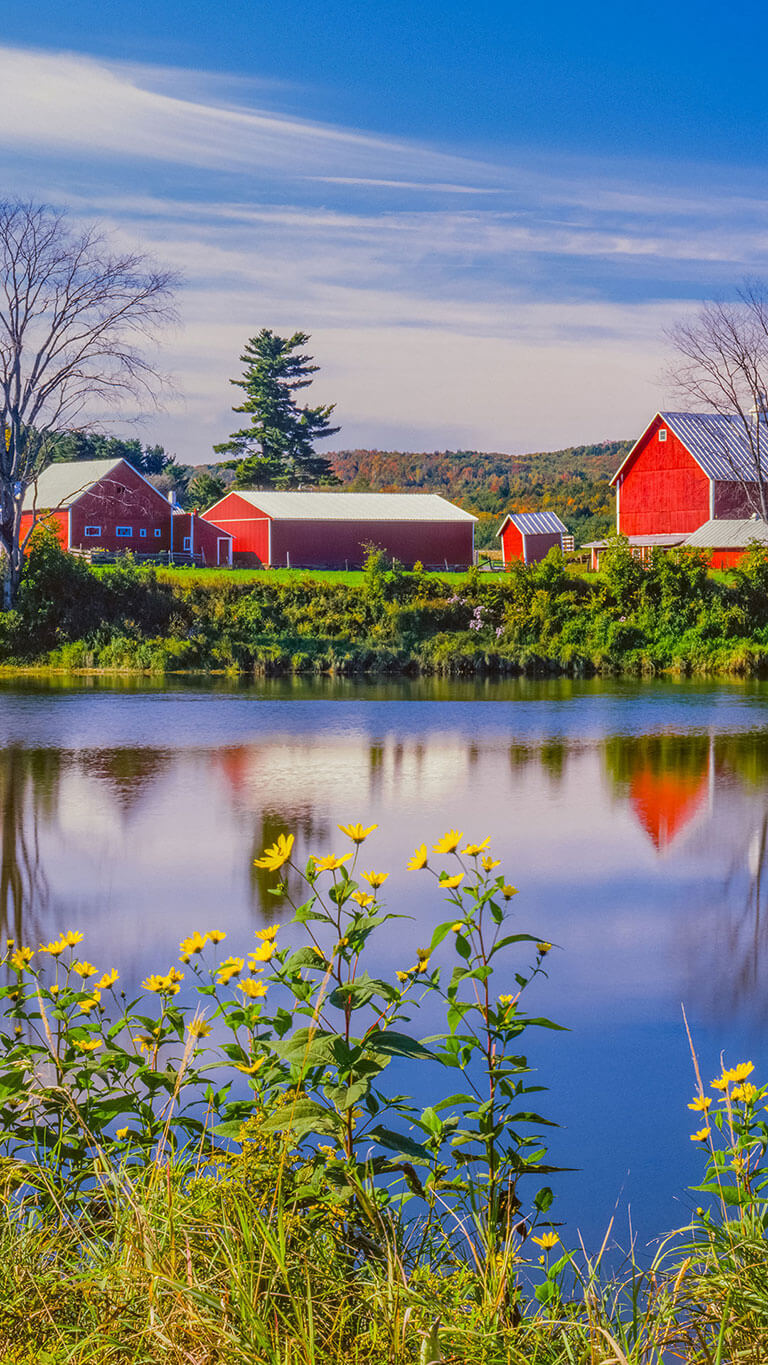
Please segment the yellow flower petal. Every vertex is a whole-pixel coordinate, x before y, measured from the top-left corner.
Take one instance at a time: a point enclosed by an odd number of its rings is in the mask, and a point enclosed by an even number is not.
[[[263,981],[246,978],[238,983],[238,987],[249,999],[259,999],[266,995],[268,987]]]
[[[260,939],[271,942],[274,941],[281,925],[277,924],[262,930],[255,931],[255,936]]]
[[[482,843],[476,844],[470,843],[461,851],[463,856],[475,857],[486,851],[490,843],[490,835]]]
[[[382,886],[389,877],[389,873],[379,873],[372,871],[362,873],[362,877],[374,888]]]
[[[555,1246],[559,1240],[558,1236],[554,1231],[544,1233],[541,1237],[533,1237],[532,1241],[543,1248],[548,1249]]]
[[[695,1142],[698,1141],[704,1141],[709,1138],[710,1130],[707,1128],[703,1128],[690,1135],[690,1140]]]
[[[272,871],[279,870],[290,858],[294,842],[294,835],[279,834],[275,844],[264,850],[262,857],[254,860],[254,866]]]
[[[441,873],[439,881],[440,886],[445,889],[454,889],[459,886],[463,879],[465,873],[460,873],[453,876],[449,876],[445,873]]]
[[[416,849],[407,864],[407,870],[420,870],[426,867],[428,862],[428,853],[426,844],[422,843]]]
[[[340,824],[338,828],[354,842],[358,844],[362,843],[370,834],[378,828],[377,823],[365,828],[359,823],[345,826]]]
[[[463,833],[455,830],[449,830],[433,847],[434,852],[444,854],[454,852],[463,837]]]
[[[334,871],[340,869],[349,859],[353,855],[349,854],[342,857],[337,857],[333,855],[327,855],[321,858],[313,857],[313,861],[316,871]]]

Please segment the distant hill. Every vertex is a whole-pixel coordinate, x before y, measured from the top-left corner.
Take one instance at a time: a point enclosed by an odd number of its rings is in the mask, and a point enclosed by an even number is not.
[[[480,547],[492,545],[502,516],[510,511],[554,510],[575,536],[577,543],[604,535],[615,525],[615,498],[608,482],[633,444],[629,441],[615,441],[517,456],[494,452],[462,451],[407,452],[372,450],[337,451],[329,453],[335,472],[346,489],[353,491],[426,491],[442,494],[480,517],[475,539]]]

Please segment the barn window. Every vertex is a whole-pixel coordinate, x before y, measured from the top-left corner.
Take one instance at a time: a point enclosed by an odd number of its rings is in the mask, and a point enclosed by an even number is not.
[[[154,532],[154,536],[157,538],[161,537],[162,532],[160,528],[155,528]]]
[[[118,526],[116,529],[116,536],[120,538],[130,538],[133,534],[133,529],[129,526]]]
[[[658,433],[658,438],[660,442],[666,442],[667,438],[667,429],[661,428]]]
[[[146,529],[145,528],[141,528],[139,532],[140,537],[146,537],[147,533]]]
[[[84,527],[84,535],[87,537],[99,537],[101,534],[101,527],[99,526],[89,525]]]
[[[183,551],[191,551],[191,537],[188,536],[183,538]]]

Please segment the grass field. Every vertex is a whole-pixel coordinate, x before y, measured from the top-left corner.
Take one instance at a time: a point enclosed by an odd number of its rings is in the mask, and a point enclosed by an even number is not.
[[[187,583],[225,584],[230,583],[289,583],[304,579],[327,582],[339,585],[360,586],[366,578],[363,570],[328,570],[273,568],[263,570],[257,569],[236,569],[163,567],[157,569],[158,580],[182,584]],[[444,571],[429,577],[457,583],[465,581],[467,576],[465,572],[448,573]]]

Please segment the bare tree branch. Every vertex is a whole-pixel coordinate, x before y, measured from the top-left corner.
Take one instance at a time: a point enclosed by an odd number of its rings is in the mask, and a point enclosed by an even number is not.
[[[173,319],[172,292],[180,280],[174,271],[162,269],[143,254],[113,253],[97,228],[76,229],[63,213],[30,202],[0,201],[0,547],[6,554],[4,602],[7,607],[14,598],[21,572],[24,545],[20,543],[21,511],[26,491],[49,461],[53,438],[60,429],[72,428],[105,401],[114,407],[131,400],[155,401],[162,383],[158,370],[145,351],[159,329]]]
[[[736,302],[714,301],[705,304],[697,314],[671,328],[667,335],[680,358],[670,369],[666,377],[682,400],[729,419],[728,425],[723,425],[719,442],[721,454],[735,482],[740,485],[746,505],[768,522],[768,289],[760,280],[747,278],[738,290]]]

